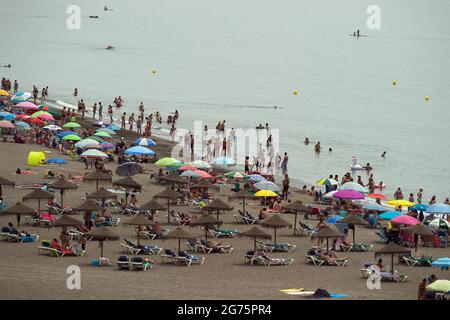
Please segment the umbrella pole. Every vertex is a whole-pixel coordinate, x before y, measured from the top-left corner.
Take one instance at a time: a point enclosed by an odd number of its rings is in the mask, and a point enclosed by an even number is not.
[[[63,192],[65,191],[61,190],[60,192],[61,200],[61,206],[63,206]]]
[[[20,216],[21,215],[17,214],[17,220],[18,230],[20,227]]]
[[[256,252],[256,237],[254,237],[254,252]]]
[[[357,226],[353,225],[353,231],[352,229],[353,239],[353,243],[355,243],[355,233],[356,227]]]
[[[181,247],[181,238],[178,238],[178,254],[179,254]]]
[[[247,199],[243,198],[243,214],[246,215],[246,200]]]
[[[99,181],[97,178],[96,183],[96,189],[97,191],[99,187],[98,182]]]
[[[100,241],[101,254],[100,258],[104,257],[103,256],[103,241]]]
[[[296,233],[297,218],[297,214],[298,214],[296,210],[295,212],[294,227],[293,234],[295,237]]]
[[[277,241],[276,237],[276,234],[277,228],[274,228],[274,243],[276,246],[276,241],[277,243],[276,239]]]
[[[327,254],[329,254],[329,240],[327,237],[326,241],[327,247]]]
[[[42,199],[38,199],[38,213],[39,215],[41,211],[40,206],[40,200]]]
[[[167,200],[167,214],[168,224],[170,224],[170,210],[169,197]]]
[[[394,255],[392,252],[391,257],[391,274],[395,273],[394,272]]]
[[[138,246],[140,246],[140,236],[141,228],[140,230],[141,225],[138,225],[138,230],[137,234],[138,242]]]

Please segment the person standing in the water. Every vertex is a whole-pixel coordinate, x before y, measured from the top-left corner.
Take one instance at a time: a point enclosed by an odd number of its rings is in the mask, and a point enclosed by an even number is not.
[[[360,31],[359,28],[356,32],[356,35],[358,39],[360,36]]]

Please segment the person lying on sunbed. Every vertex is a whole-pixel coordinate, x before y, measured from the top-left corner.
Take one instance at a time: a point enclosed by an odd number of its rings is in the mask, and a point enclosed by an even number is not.
[[[18,232],[16,228],[15,228],[11,222],[9,222],[7,226],[3,227],[2,226],[2,231],[3,233],[14,234],[18,234]]]
[[[384,272],[386,271],[385,268],[384,264],[381,258],[380,258],[377,263],[376,266],[379,268],[380,272]]]

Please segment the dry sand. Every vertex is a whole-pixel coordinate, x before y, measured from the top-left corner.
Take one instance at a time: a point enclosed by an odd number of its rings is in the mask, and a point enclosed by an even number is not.
[[[323,288],[332,293],[348,294],[348,299],[416,299],[418,285],[422,278],[434,273],[440,278],[448,278],[448,272],[435,268],[419,267],[411,268],[397,263],[395,268],[409,277],[406,283],[396,283],[382,282],[382,290],[369,290],[360,270],[365,261],[374,261],[374,253],[339,253],[350,258],[346,267],[316,267],[305,263],[306,250],[314,244],[307,237],[292,237],[293,229],[278,230],[278,241],[289,242],[297,245],[295,252],[282,254],[271,254],[276,257],[291,257],[295,259],[294,264],[288,267],[280,266],[267,267],[245,265],[244,253],[253,246],[253,240],[248,238],[225,239],[221,242],[234,245],[234,250],[230,255],[220,254],[207,254],[205,264],[187,267],[162,264],[159,256],[149,256],[157,261],[153,269],[142,272],[118,271],[113,267],[92,267],[90,261],[99,257],[100,252],[98,242],[88,242],[86,255],[82,257],[68,257],[56,258],[38,255],[38,243],[14,243],[0,242],[0,299],[300,299],[295,296],[283,294],[277,290],[288,288],[303,288],[307,290]],[[65,173],[78,174],[84,170],[84,164],[63,156],[70,163],[65,166],[47,166],[29,168],[39,173],[35,175],[14,175],[16,168],[27,169],[26,160],[29,150],[48,150],[40,146],[0,143],[1,164],[0,176],[15,181],[17,185],[49,181],[43,178],[43,171],[49,168]],[[95,190],[95,182],[84,182],[75,190],[67,190],[64,203],[74,207],[83,202],[82,198],[86,193]],[[143,191],[138,197],[139,204],[143,204],[164,187],[150,183],[148,174],[133,177],[143,185]],[[68,290],[66,286],[66,268],[70,265],[78,265],[81,269],[81,290]],[[32,190],[16,188],[3,187],[5,201],[11,206]],[[59,236],[60,228],[49,229],[22,225],[20,229],[39,234],[40,238],[49,240]],[[375,244],[375,249],[382,246],[372,229],[357,228],[357,241]],[[234,202],[235,210],[221,216],[225,223],[224,227],[236,228],[242,231],[248,229],[247,225],[234,223],[233,216],[241,206],[238,202]],[[105,242],[105,255],[113,261],[121,253],[120,241]],[[134,227],[121,224],[117,227],[111,227],[123,238],[136,238]],[[449,256],[449,249],[431,248],[421,248],[421,253],[438,257]],[[153,243],[163,248],[176,248],[178,240],[154,240],[143,243]],[[311,198],[292,191],[290,199],[311,203]],[[15,216],[2,216],[0,220],[2,227],[10,221],[15,224]],[[166,222],[166,212],[159,212],[155,219],[160,222]],[[229,187],[220,190],[220,195],[229,195]],[[190,232],[200,234],[200,229],[185,227]],[[293,223],[294,215],[283,215]],[[37,203],[29,201],[27,205],[37,208]],[[152,164],[147,164],[146,169],[155,170]],[[116,165],[107,164],[107,168],[115,169]],[[383,257],[386,265],[391,258]],[[51,156],[59,156],[56,151],[52,151]],[[128,218],[121,215],[122,221]]]

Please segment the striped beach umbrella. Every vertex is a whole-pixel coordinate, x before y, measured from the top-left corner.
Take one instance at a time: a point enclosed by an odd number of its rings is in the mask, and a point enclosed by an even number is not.
[[[18,92],[13,96],[11,98],[11,102],[15,104],[17,104],[21,102],[23,102],[31,98],[32,97],[31,93],[27,92]]]
[[[106,158],[108,157],[107,154],[104,153],[98,150],[94,149],[90,149],[88,150],[87,150],[80,155],[80,157],[89,158]]]
[[[262,181],[255,184],[254,185],[255,188],[261,190],[270,190],[276,192],[280,192],[280,187],[274,183],[266,180],[267,181]]]
[[[149,147],[156,146],[156,144],[152,139],[148,138],[140,137],[142,138],[138,138],[132,143],[135,145]]]

